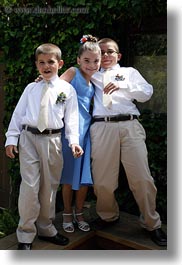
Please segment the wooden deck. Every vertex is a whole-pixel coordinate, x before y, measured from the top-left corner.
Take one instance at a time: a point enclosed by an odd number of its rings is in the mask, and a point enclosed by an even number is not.
[[[141,229],[138,223],[138,217],[133,215],[128,214],[124,212],[120,212],[120,221],[112,226],[102,229],[98,230],[95,221],[97,217],[94,206],[86,209],[85,212],[86,219],[88,220],[92,228],[90,232],[83,232],[76,228],[75,232],[71,234],[64,232],[61,226],[62,220],[62,215],[60,211],[56,216],[55,223],[56,227],[59,231],[70,239],[70,243],[65,246],[59,246],[52,244],[48,242],[40,241],[37,237],[34,241],[32,250],[107,250],[166,250],[166,247],[161,247],[152,242],[149,237],[145,230]],[[0,239],[0,250],[17,250],[17,239],[15,233],[4,238]],[[164,224],[163,227],[165,232],[167,228]]]

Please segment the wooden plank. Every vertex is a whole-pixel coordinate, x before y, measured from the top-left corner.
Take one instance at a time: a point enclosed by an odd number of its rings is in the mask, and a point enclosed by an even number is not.
[[[87,208],[85,213],[86,219],[90,223],[92,230],[89,232],[83,232],[76,228],[74,233],[69,234],[63,231],[62,226],[62,212],[58,213],[56,217],[55,224],[56,227],[60,233],[66,236],[70,239],[70,243],[65,246],[59,246],[40,240],[36,237],[33,243],[33,250],[79,250],[84,249],[101,250],[105,249],[112,250],[121,250],[125,249],[130,250],[166,250],[166,247],[161,247],[152,242],[145,230],[141,229],[138,222],[138,217],[124,212],[120,212],[120,221],[112,226],[102,229],[98,230],[94,229],[96,228],[95,221],[97,217],[95,209],[91,208]],[[4,238],[0,239],[0,250],[17,250],[17,239],[15,233]],[[164,232],[168,229],[164,224],[163,226]]]
[[[114,242],[117,246],[121,246],[121,247],[125,246],[125,249],[143,250],[151,250],[152,248],[147,245],[142,244],[138,242],[128,239],[114,235],[110,233],[99,231],[97,231],[96,235],[100,237],[98,238],[103,238],[108,240],[108,242],[113,242],[114,245]],[[122,248],[117,248],[120,249]]]
[[[94,231],[86,232],[77,231],[77,236],[73,235],[72,240],[70,236],[69,239],[70,237],[70,242],[67,246],[66,245],[64,249],[71,250],[77,249],[78,246],[83,245],[83,246],[88,244],[86,243],[90,241],[90,239],[91,239],[95,236],[95,232]]]
[[[139,224],[138,217],[124,212],[120,212],[120,221],[117,223],[104,229],[96,230],[96,234],[101,237],[108,239],[121,244],[125,245],[134,249],[151,250],[166,250],[166,247],[162,247],[157,245],[151,240],[147,231],[141,228]],[[166,232],[167,229],[165,225],[163,225],[163,230]]]
[[[0,250],[5,250],[13,248],[15,248],[16,250],[17,246],[17,241],[16,234],[14,233],[12,234],[0,239]]]
[[[97,245],[97,249],[104,250],[136,250],[136,248],[133,248],[127,245],[120,241],[121,242],[118,242],[115,240],[110,239],[105,237],[104,235],[104,238],[102,234],[102,237],[97,235],[99,235],[100,234],[96,233],[97,234],[96,239]]]

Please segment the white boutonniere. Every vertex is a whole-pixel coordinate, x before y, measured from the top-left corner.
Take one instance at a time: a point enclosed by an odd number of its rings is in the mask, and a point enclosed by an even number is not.
[[[65,103],[66,99],[66,94],[63,92],[61,92],[57,97],[56,104],[61,103]]]
[[[118,73],[115,77],[115,80],[118,81],[124,81],[126,79],[122,76],[124,75],[120,75]]]

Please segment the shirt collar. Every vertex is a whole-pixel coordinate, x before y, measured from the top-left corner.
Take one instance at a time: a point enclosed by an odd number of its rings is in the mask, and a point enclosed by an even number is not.
[[[56,83],[58,79],[59,81],[59,77],[60,76],[56,75],[52,77],[48,82],[50,86],[53,86],[55,83],[55,81]],[[43,80],[44,83],[48,81],[44,80]]]
[[[120,68],[120,65],[118,64],[115,65],[111,67],[112,68],[106,69],[110,71],[111,70],[116,70]],[[100,72],[102,73],[106,71],[107,70],[101,67]]]

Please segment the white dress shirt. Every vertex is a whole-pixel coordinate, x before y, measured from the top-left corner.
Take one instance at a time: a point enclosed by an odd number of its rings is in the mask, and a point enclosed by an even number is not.
[[[144,102],[150,99],[153,93],[153,88],[141,75],[137,70],[131,67],[121,67],[117,64],[109,70],[110,77],[110,81],[116,84],[119,88],[119,90],[112,92],[112,107],[110,108],[104,107],[102,101],[103,95],[103,91],[102,72],[105,70],[101,68],[101,70],[92,76],[91,81],[95,84],[96,88],[95,87],[94,103],[93,116],[108,116],[122,114],[127,114],[140,115],[139,111],[136,106],[133,102],[134,99],[140,102]],[[118,74],[119,78],[116,77]]]
[[[48,129],[57,129],[62,128],[65,124],[65,131],[66,137],[69,141],[69,145],[74,143],[79,144],[79,124],[78,107],[77,96],[74,88],[67,82],[60,79],[57,75],[50,80],[50,94],[48,110]],[[27,125],[33,127],[37,127],[38,118],[40,109],[40,105],[41,97],[42,90],[45,84],[44,79],[38,83],[34,82],[27,85],[19,100],[19,101],[13,113],[6,135],[7,139],[5,145],[17,145],[19,136],[22,129],[22,125]],[[62,92],[66,94],[66,99],[64,103],[60,102],[56,104],[57,96]]]

